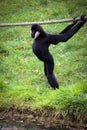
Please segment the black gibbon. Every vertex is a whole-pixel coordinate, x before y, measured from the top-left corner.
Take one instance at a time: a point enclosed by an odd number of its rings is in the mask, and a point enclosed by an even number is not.
[[[55,89],[60,87],[59,86],[59,85],[57,81],[53,71],[54,69],[54,61],[53,57],[49,51],[49,49],[48,49],[50,45],[50,44],[54,44],[55,45],[59,43],[60,42],[65,42],[69,40],[84,24],[87,21],[84,18],[84,16],[81,16],[81,18],[79,22],[76,22],[75,19],[74,19],[72,24],[68,25],[63,31],[58,34],[50,34],[44,31],[42,27],[41,26],[37,24],[33,24],[31,28],[31,35],[33,39],[34,37],[34,42],[32,46],[32,48],[34,53],[38,58],[40,60],[43,62],[44,62],[44,72],[51,87]]]

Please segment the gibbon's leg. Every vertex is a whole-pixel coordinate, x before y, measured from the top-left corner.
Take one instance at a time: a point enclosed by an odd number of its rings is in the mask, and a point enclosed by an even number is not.
[[[48,55],[46,57],[47,61],[45,62],[44,63],[44,72],[48,80],[48,81],[52,88],[57,89],[55,88],[59,88],[59,85],[57,81],[53,72],[54,68],[54,61],[52,56],[49,52]]]
[[[53,72],[53,68],[54,68],[53,64],[47,63],[46,64],[47,76],[46,76],[48,80],[48,81],[52,88],[57,89],[55,88],[59,88],[59,85],[57,81]]]
[[[47,77],[47,74],[46,63],[44,63],[44,72]]]

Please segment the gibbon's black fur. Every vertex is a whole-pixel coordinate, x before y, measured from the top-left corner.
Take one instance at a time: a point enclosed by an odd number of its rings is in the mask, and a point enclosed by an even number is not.
[[[54,61],[52,56],[51,53],[50,54],[48,47],[49,49],[50,44],[54,44],[55,45],[59,43],[60,42],[65,42],[69,40],[84,24],[86,21],[82,15],[81,18],[80,22],[76,22],[75,19],[74,19],[72,24],[68,25],[63,31],[58,34],[50,34],[44,31],[42,27],[41,26],[37,24],[33,24],[31,28],[31,35],[33,39],[34,37],[34,42],[32,46],[33,51],[34,53],[38,58],[40,60],[44,62],[44,72],[51,87],[55,89],[60,87],[59,86],[59,85],[56,79],[53,71],[54,69]]]

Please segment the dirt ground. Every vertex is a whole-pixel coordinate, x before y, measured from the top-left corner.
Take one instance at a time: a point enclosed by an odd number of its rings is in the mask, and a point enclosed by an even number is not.
[[[51,127],[63,127],[67,128],[71,130],[87,130],[87,124],[77,123],[73,121],[73,122],[63,120],[61,116],[60,117],[60,118],[56,115],[53,113],[49,114],[48,112],[44,112],[44,114],[41,112],[35,111],[33,112],[28,110],[28,111],[12,110],[3,110],[5,111],[1,111],[0,114],[0,120],[3,121],[7,121],[20,122],[28,124],[33,123],[41,125],[44,125],[46,128]]]

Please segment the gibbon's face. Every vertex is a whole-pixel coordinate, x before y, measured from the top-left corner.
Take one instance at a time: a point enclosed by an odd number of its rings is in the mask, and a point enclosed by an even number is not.
[[[36,39],[37,38],[39,37],[40,33],[39,31],[32,30],[31,33],[32,38]]]
[[[37,24],[33,24],[35,25],[32,25],[31,30],[31,34],[32,38],[36,39],[36,37],[37,39],[42,32],[43,34],[43,30],[41,26]]]

